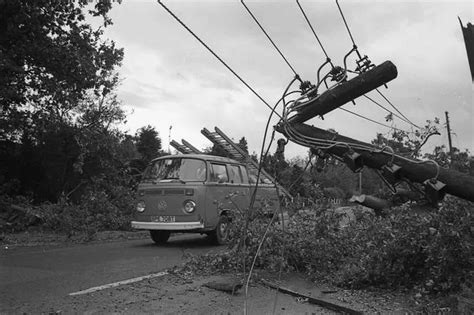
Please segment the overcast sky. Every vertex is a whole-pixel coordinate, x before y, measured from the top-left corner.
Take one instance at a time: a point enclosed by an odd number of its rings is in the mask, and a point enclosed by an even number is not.
[[[243,136],[247,138],[250,151],[259,152],[266,121],[271,111],[205,49],[155,1],[128,1],[114,6],[110,14],[114,22],[105,35],[125,49],[124,61],[120,71],[123,81],[118,92],[129,115],[125,129],[132,133],[141,126],[152,125],[158,130],[163,142],[163,149],[168,150],[169,127],[172,126],[171,137],[179,142],[184,139],[200,149],[212,145],[200,132],[204,126],[210,130],[217,126],[237,141]],[[473,101],[473,88],[458,15],[465,23],[473,21],[473,1],[347,1],[339,1],[361,53],[367,55],[377,65],[389,59],[398,67],[398,77],[381,91],[414,123],[423,125],[428,118],[440,117],[444,123],[444,112],[449,111],[454,146],[474,152]],[[163,1],[176,14],[268,102],[274,104],[294,75],[238,1],[209,0],[205,1]],[[303,79],[315,82],[317,69],[325,59],[294,0],[269,1],[245,1],[251,10]],[[333,0],[300,0],[302,5],[333,62],[342,66],[343,56],[351,49],[352,44]],[[369,142],[378,132],[387,133],[388,129],[361,119],[340,110],[335,110],[325,116],[325,121],[315,117],[309,123],[325,129],[332,128],[343,135]],[[347,103],[344,107],[382,123],[387,113],[367,100],[357,99],[357,106]],[[295,144],[287,145],[286,157],[305,156],[308,149]],[[437,145],[447,144],[446,130],[442,130],[442,135],[431,138],[424,149],[430,151]],[[395,118],[397,128],[409,130],[411,126]],[[369,96],[383,103],[383,99],[372,91]]]

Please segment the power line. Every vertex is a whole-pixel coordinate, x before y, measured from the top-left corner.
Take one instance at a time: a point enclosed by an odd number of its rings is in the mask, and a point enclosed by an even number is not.
[[[243,79],[220,57],[202,40],[180,19],[165,5],[162,1],[158,0],[158,3],[178,22],[197,40],[217,59],[233,74],[255,95],[273,112],[281,119],[284,118],[279,114]],[[257,20],[242,0],[241,2],[247,10],[254,20],[260,27],[267,37],[271,42],[282,57],[298,78],[298,76],[293,68],[278,48],[271,39]],[[404,130],[391,126],[384,124],[351,111],[343,108],[338,108],[347,112],[366,120],[370,121],[376,124],[383,126],[387,128],[393,129],[405,132]],[[409,121],[387,98],[377,89],[377,91],[391,106],[411,124],[417,127],[417,126]],[[386,110],[388,110],[368,97],[366,96],[369,99]]]
[[[164,3],[163,4],[161,0],[158,0],[158,3],[177,21],[197,40],[215,57],[230,71],[251,91],[271,110],[273,111],[273,108],[244,80],[222,59],[205,43],[183,22],[169,9],[166,7]],[[282,116],[276,112],[274,113],[280,118],[282,118]]]
[[[398,115],[388,109],[384,106],[379,103],[370,97],[366,95],[363,95],[364,97],[368,99],[375,104],[383,109],[396,117],[397,117],[403,121],[416,127],[419,128],[419,127],[415,125],[410,121],[405,118]]]
[[[402,116],[406,119],[407,123],[408,122],[414,126],[419,129],[421,129],[420,127],[413,123],[402,113],[398,109],[393,103],[389,101],[389,99],[380,92],[379,89],[376,89],[376,90],[387,102],[388,103]]]
[[[355,49],[359,57],[360,58],[361,58],[360,54],[357,49],[357,46],[355,42],[351,32],[344,15],[340,6],[338,2],[338,0],[336,0],[336,3],[339,11],[344,23],[349,35]]]
[[[243,0],[241,0],[242,5],[244,6],[247,11],[266,36],[273,46],[278,52],[283,59],[296,76],[298,76],[297,72],[295,70],[292,66],[287,59],[276,45],[262,26],[250,10],[246,5]]]
[[[359,59],[363,59],[362,58],[359,51],[358,52],[357,46],[351,32],[347,22],[340,6],[338,0],[336,0],[336,3],[339,11],[344,23],[351,40],[353,44],[354,49],[358,55]],[[376,89],[377,92],[398,112],[401,116],[405,118],[406,122],[407,122],[419,129],[421,129],[421,128],[409,120],[393,103],[389,101],[387,97],[386,97],[381,93],[379,89]]]
[[[331,60],[328,55],[315,31],[306,14],[303,8],[299,2],[299,0],[296,0],[296,2],[302,13],[307,23],[315,37],[321,48],[332,68],[334,68],[334,66],[331,61]]]
[[[354,112],[341,107],[337,108],[339,109],[349,113],[361,118],[369,121],[379,125],[383,126],[387,128],[393,129],[407,133],[408,133],[407,131],[391,126],[381,123],[377,121],[364,116],[356,113]]]

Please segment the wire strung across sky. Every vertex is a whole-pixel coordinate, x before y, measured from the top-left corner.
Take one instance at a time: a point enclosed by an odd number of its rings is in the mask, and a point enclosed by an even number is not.
[[[274,42],[262,26],[256,18],[251,11],[244,2],[245,1],[241,0],[241,2],[244,7],[255,22],[260,28],[267,38],[272,44],[286,63],[288,66],[296,76],[298,76],[297,72],[295,70],[292,65],[291,65],[287,59],[276,45]]]
[[[421,128],[413,123],[394,106],[377,88],[377,92],[402,116],[398,115],[389,110],[385,107],[371,98],[364,94],[364,96],[375,104],[394,116],[414,126],[419,129]],[[332,68],[335,68],[331,60],[318,36],[304,10],[299,1],[300,0],[295,0],[308,25],[316,39],[321,49],[325,55]],[[341,8],[337,0],[336,1],[337,6],[349,35],[354,47],[357,47],[356,44],[346,20]],[[359,114],[357,115],[369,121],[374,122],[374,121]],[[380,125],[387,127],[387,125],[382,124]],[[350,110],[346,112],[352,113]],[[359,57],[360,58],[359,52],[357,52]]]
[[[357,46],[351,32],[342,10],[339,4],[338,0],[335,0],[339,11],[342,18],[347,31],[353,44],[353,46],[358,55],[359,59],[361,56],[357,48]],[[377,92],[395,109],[399,114],[405,118],[405,121],[417,128],[421,130],[421,128],[412,122],[385,96],[379,89],[376,89]]]
[[[418,128],[419,128],[410,121],[407,119],[403,117],[398,115],[376,101],[370,97],[366,95],[363,95],[365,98],[369,100],[373,103],[386,111],[392,115],[407,123],[412,125]]]
[[[174,19],[178,22],[197,40],[216,58],[230,71],[251,91],[271,110],[273,111],[272,107],[243,79],[221,58],[205,43],[181,20],[160,0],[158,2]],[[276,115],[282,118],[279,114],[275,112]]]
[[[386,124],[381,123],[375,120],[369,118],[362,115],[349,110],[342,107],[337,108],[339,109],[349,113],[366,120],[384,127],[408,133],[407,131],[397,128],[393,126],[390,126]]]
[[[360,59],[361,57],[361,56],[357,50],[357,46],[351,32],[347,22],[340,6],[338,0],[336,0],[336,4],[337,6],[344,23],[344,24],[352,42],[354,47],[355,48],[357,53]]]
[[[419,126],[411,122],[404,114],[400,112],[396,106],[383,94],[378,90],[380,89],[376,89],[376,90],[396,111],[406,119],[406,121],[415,127],[419,129],[422,129]]]
[[[319,45],[326,57],[332,68],[334,68],[334,66],[325,49],[315,31],[306,14],[303,8],[299,2],[299,0],[296,0],[296,2],[306,21],[316,39],[319,44]]]
[[[275,111],[275,107],[270,106],[268,102],[267,102],[240,76],[218,55],[179,18],[165,5],[162,1],[158,0],[158,3],[179,23],[197,40],[236,77],[255,95],[275,114],[281,119],[283,119],[283,117]],[[242,0],[240,1],[261,29],[290,68],[295,74],[295,78],[299,79],[299,77],[294,69],[272,40],[268,34]],[[401,129],[381,123],[373,119],[364,116],[343,108],[339,108],[342,110],[363,119],[387,128],[407,132]],[[370,100],[393,115],[419,128],[419,127],[409,121],[381,92],[377,90],[382,96],[404,119],[390,111],[373,100],[366,96]],[[297,0],[297,3],[313,33],[317,39],[328,60],[330,60],[324,48],[316,34],[303,9]],[[354,40],[339,5],[336,0],[336,2],[343,18],[352,41]]]

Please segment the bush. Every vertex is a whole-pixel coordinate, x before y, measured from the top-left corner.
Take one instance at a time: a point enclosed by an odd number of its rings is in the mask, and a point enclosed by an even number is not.
[[[341,269],[338,273],[340,283],[348,286],[357,287],[368,285],[399,286],[411,287],[418,286],[425,292],[429,293],[455,291],[472,276],[474,259],[473,208],[472,203],[453,198],[448,198],[439,209],[427,213],[414,211],[410,206],[406,205],[393,210],[392,214],[385,218],[375,218],[355,223],[343,233],[348,242],[352,241],[353,249],[349,259],[343,264]]]
[[[104,180],[96,179],[93,184],[89,186],[83,194],[79,202],[76,204],[62,200],[56,203],[45,202],[38,205],[32,205],[32,201],[25,198],[2,196],[0,202],[0,206],[6,209],[12,204],[20,205],[26,209],[33,209],[30,211],[41,218],[39,225],[45,229],[61,233],[65,233],[70,236],[79,233],[85,234],[86,238],[91,238],[97,231],[112,230],[129,230],[135,202],[134,199],[134,191],[124,185],[115,184]],[[31,219],[27,217],[17,217],[14,222],[9,224],[10,228],[3,230],[11,232],[17,232],[25,230],[30,226]]]
[[[440,208],[429,212],[423,212],[408,204],[395,208],[385,217],[380,217],[369,214],[363,215],[345,227],[341,226],[340,215],[317,208],[310,212],[299,212],[290,218],[283,229],[281,224],[276,224],[268,231],[254,266],[274,271],[281,269],[294,270],[307,273],[312,278],[330,281],[343,287],[360,288],[368,286],[418,288],[423,293],[449,292],[459,290],[461,286],[473,279],[474,247],[473,238],[473,203],[448,197]],[[242,269],[244,262],[248,270],[270,219],[260,216],[249,222],[245,240],[245,255],[241,255],[244,248],[241,238],[245,224],[244,216],[238,214],[234,219],[231,233],[233,240],[226,252],[192,259],[193,263],[209,270]]]

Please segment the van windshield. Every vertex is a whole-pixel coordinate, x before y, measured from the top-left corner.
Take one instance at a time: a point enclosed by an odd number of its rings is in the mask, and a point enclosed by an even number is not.
[[[205,181],[207,172],[206,164],[203,160],[188,158],[168,158],[154,161],[145,171],[144,176],[144,180],[163,181],[171,181],[175,180],[187,182],[190,181]]]

